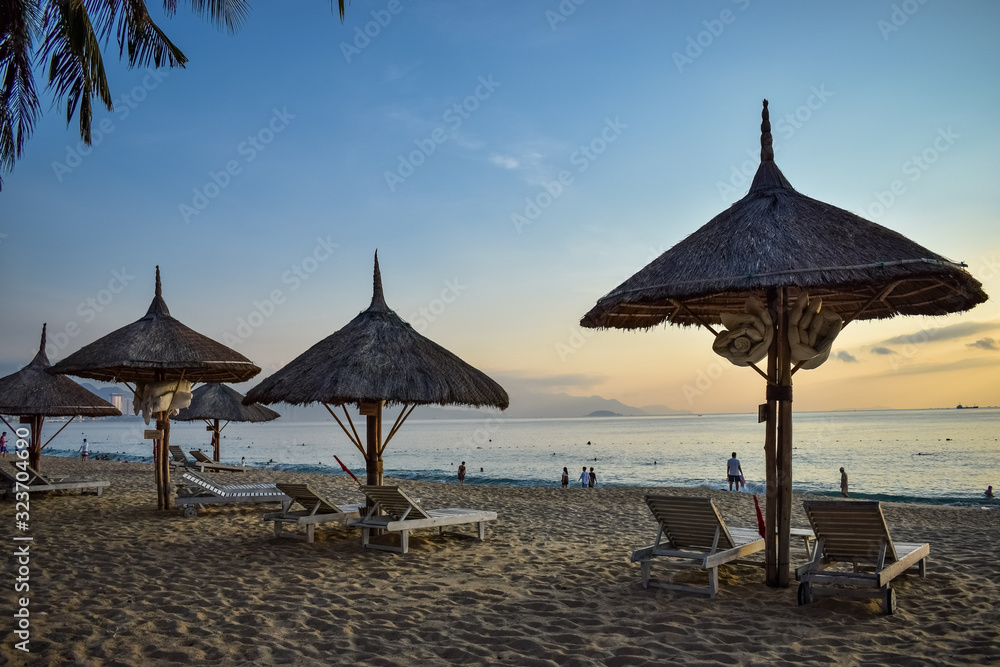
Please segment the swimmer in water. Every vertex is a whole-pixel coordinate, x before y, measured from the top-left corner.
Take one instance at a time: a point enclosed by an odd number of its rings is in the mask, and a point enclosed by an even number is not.
[[[994,498],[993,488],[991,484],[986,490],[984,494],[986,498],[990,499]]]

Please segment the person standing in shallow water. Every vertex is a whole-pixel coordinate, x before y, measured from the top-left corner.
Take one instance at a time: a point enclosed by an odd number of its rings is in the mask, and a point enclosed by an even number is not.
[[[466,466],[463,460],[458,469],[458,479],[460,484],[464,484],[465,477],[466,473]]]
[[[844,467],[840,467],[841,477],[841,493],[844,498],[849,498],[848,489],[848,476],[846,472]]]
[[[567,488],[569,483],[569,477],[568,468],[564,466],[562,474],[561,483],[562,488]]]
[[[581,475],[580,475],[579,479],[582,488],[587,488],[589,484],[590,478],[589,474],[588,474],[586,466],[583,466]]]
[[[597,483],[597,476],[595,472],[593,467],[591,467],[589,473],[588,488],[592,488],[596,487]]]
[[[736,456],[736,452],[732,452],[732,458],[727,461],[727,471],[729,490],[732,491],[735,483],[736,487],[736,490],[739,491],[739,487],[740,477],[743,473],[740,462]]]

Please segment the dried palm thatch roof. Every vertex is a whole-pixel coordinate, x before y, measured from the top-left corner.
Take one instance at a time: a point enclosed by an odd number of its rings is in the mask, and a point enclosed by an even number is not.
[[[226,384],[210,383],[201,386],[193,391],[191,404],[172,418],[173,420],[190,421],[205,419],[210,420],[216,419],[235,422],[264,422],[277,419],[281,414],[261,405],[246,405],[242,403],[244,396]]]
[[[988,299],[980,284],[963,267],[891,230],[852,213],[796,192],[775,164],[766,99],[762,114],[761,163],[747,195],[663,254],[604,297],[582,318],[581,326],[595,328],[649,328],[666,320],[676,324],[718,323],[720,312],[739,312],[751,293],[762,298],[767,287],[789,287],[793,300],[800,290],[823,299],[824,307],[847,316],[865,307],[857,319],[887,318],[896,315],[937,315],[967,310]]]
[[[335,405],[373,401],[385,401],[390,404],[425,404],[509,407],[508,395],[500,385],[447,350],[419,334],[388,307],[384,299],[378,262],[376,253],[374,275],[374,292],[370,306],[341,329],[316,344],[248,392],[245,402],[305,404],[319,402]]]
[[[50,374],[47,370],[50,365],[45,351],[46,339],[46,325],[43,326],[39,351],[28,365],[16,372],[0,379],[0,414],[15,415],[64,416],[121,416],[121,412],[108,402],[68,378]]]
[[[132,324],[123,327],[84,347],[53,366],[52,372],[115,382],[126,381],[145,382],[183,378],[192,382],[239,382],[247,380],[258,374],[260,369],[239,353],[191,329],[172,317],[162,296],[159,269],[158,265],[156,269],[155,295],[145,316]]]

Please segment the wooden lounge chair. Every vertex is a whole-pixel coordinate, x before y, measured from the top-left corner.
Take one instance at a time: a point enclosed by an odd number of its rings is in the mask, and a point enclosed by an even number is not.
[[[215,462],[200,450],[190,450],[190,454],[194,457],[195,461],[187,463],[189,467],[194,468],[202,472],[208,471],[217,472],[242,472],[247,471],[245,467],[229,465]]]
[[[190,518],[197,516],[197,506],[209,504],[279,502],[286,506],[292,500],[273,484],[262,483],[230,485],[220,485],[192,470],[183,472],[182,477],[185,481],[178,490],[178,494],[174,501],[175,506],[183,507],[184,516]]]
[[[645,500],[659,526],[655,544],[632,552],[631,561],[641,563],[642,587],[654,586],[667,589],[703,594],[713,597],[718,593],[718,567],[765,549],[765,542],[756,529],[728,528],[710,498],[656,495],[646,495]],[[651,581],[650,573],[652,561],[659,557],[681,559],[694,562],[685,565],[708,570],[709,578],[708,588]]]
[[[374,503],[374,507],[362,518],[348,523],[362,529],[362,547],[389,551],[406,554],[408,550],[408,534],[410,530],[437,527],[442,533],[445,525],[452,525],[474,523],[478,524],[478,539],[485,540],[485,522],[498,518],[495,512],[468,509],[452,508],[432,510],[424,510],[397,486],[362,486],[361,491]],[[370,543],[370,533],[372,529],[400,533],[400,546]],[[376,515],[380,510],[386,515]]]
[[[78,489],[82,492],[88,489],[93,489],[97,496],[102,495],[103,489],[111,484],[107,481],[100,481],[68,480],[63,477],[53,477],[47,478],[29,466],[25,465],[23,471],[20,465],[13,463],[14,469],[0,467],[0,488],[5,489],[9,497],[19,491],[27,490],[32,493]]]
[[[301,537],[310,543],[314,541],[315,529],[317,524],[331,522],[346,523],[350,520],[360,518],[359,505],[337,505],[317,492],[308,484],[279,483],[276,487],[289,497],[291,502],[286,505],[281,513],[265,515],[266,520],[274,521],[275,536]],[[284,533],[283,528],[286,523],[296,526],[305,526],[306,531],[304,536],[294,533]],[[297,503],[305,509],[299,510],[291,510],[291,506]]]
[[[814,556],[810,563],[796,569],[796,577],[801,582],[798,591],[798,604],[809,604],[817,592],[863,597],[881,597],[885,614],[893,614],[896,609],[896,596],[891,584],[894,578],[907,571],[915,570],[921,577],[925,576],[930,544],[893,542],[878,501],[804,501],[804,507],[817,538]],[[831,569],[838,563],[852,565],[850,569]],[[850,588],[831,588],[845,586]]]
[[[191,462],[182,450],[180,446],[176,445],[170,445],[168,448],[172,458],[171,465],[187,465]]]

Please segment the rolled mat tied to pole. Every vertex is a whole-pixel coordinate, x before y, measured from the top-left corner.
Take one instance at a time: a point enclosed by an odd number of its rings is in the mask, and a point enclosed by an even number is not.
[[[758,531],[761,537],[766,537],[766,527],[764,519],[756,494],[753,495],[756,512],[757,521],[758,525]]]
[[[335,454],[335,458],[342,468],[356,483],[360,484],[357,478],[339,458]]]

